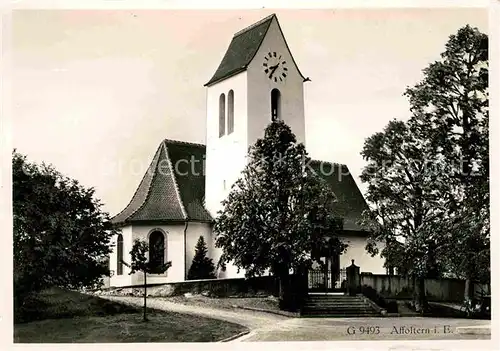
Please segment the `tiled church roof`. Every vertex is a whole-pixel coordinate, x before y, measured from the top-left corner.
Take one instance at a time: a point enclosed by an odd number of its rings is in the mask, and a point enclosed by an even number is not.
[[[112,222],[118,224],[141,221],[183,221],[188,219],[198,221],[209,221],[213,219],[203,205],[205,190],[204,162],[205,150],[205,145],[169,140],[164,140],[159,146],[151,163],[130,202],[124,210],[112,218]]]
[[[223,79],[241,72],[245,70],[257,52],[265,36],[274,16],[273,14],[235,34],[218,68],[213,76],[208,83],[204,84],[207,86]]]
[[[336,196],[338,205],[336,209],[344,221],[344,230],[355,231],[364,231],[362,227],[357,223],[360,219],[363,211],[368,208],[365,200],[356,183],[346,165],[315,160],[313,160],[310,165],[316,173],[327,182]]]
[[[212,78],[204,86],[208,86],[246,70],[248,66],[257,53],[268,30],[273,19],[277,17],[273,14],[238,32],[234,35],[230,44],[220,64]],[[299,74],[304,78],[299,70]],[[288,46],[285,39],[285,45]],[[295,61],[292,55],[292,61]]]
[[[212,218],[204,206],[205,186],[204,163],[206,150],[205,145],[169,140],[164,140],[158,148],[151,164],[127,207],[112,219],[113,223],[120,224],[143,221],[154,222],[183,221],[188,220],[212,222]],[[316,160],[311,162],[312,167],[329,185],[337,197],[339,215],[344,218],[344,230],[359,231],[363,230],[357,223],[363,210],[367,208],[365,201],[346,165],[330,163]]]

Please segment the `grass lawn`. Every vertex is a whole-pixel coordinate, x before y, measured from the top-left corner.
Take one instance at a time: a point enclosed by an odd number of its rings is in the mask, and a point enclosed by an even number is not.
[[[58,289],[50,289],[32,298],[27,304],[27,319],[32,321],[14,324],[14,343],[44,343],[143,342],[208,342],[221,340],[247,330],[242,326],[222,321],[170,312],[152,310],[148,311],[149,322],[142,322],[142,309],[121,304],[96,297]]]

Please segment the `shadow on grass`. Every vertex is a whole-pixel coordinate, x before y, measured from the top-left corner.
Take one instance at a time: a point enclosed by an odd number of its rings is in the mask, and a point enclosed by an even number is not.
[[[33,321],[49,319],[68,318],[79,316],[104,316],[127,313],[136,313],[140,311],[137,307],[121,304],[107,300],[73,291],[70,291],[58,288],[51,288],[38,293],[29,295],[24,301],[22,306],[15,312],[15,323],[24,323]]]
[[[170,312],[148,309],[148,322],[142,322],[142,309],[127,305],[76,292],[53,288],[31,296],[25,303],[20,311],[16,311],[18,323],[14,324],[14,343],[57,343],[132,342],[211,342],[221,340],[248,330],[243,326],[218,320]]]
[[[219,341],[247,330],[245,327],[227,322],[194,316],[167,312],[155,312],[148,314],[148,322],[142,322],[142,314],[138,313],[119,314],[105,317],[77,317],[69,319],[52,319],[14,325],[14,343],[94,343],[147,342],[210,342]]]

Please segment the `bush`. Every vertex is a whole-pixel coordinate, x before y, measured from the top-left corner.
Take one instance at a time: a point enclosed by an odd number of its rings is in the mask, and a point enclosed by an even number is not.
[[[376,290],[369,286],[365,285],[363,285],[361,290],[363,295],[372,301],[380,307],[384,309],[389,313],[398,313],[398,307],[397,302],[393,300],[389,301],[386,301]]]
[[[200,236],[196,245],[195,250],[195,255],[192,262],[191,266],[188,272],[187,280],[208,279],[216,279],[215,266],[212,259],[208,258],[207,255],[208,249],[203,236]]]
[[[378,294],[376,290],[369,286],[364,285],[363,287],[362,285],[362,294],[366,297],[371,300],[379,306],[383,308],[387,307],[386,306],[385,300]]]
[[[398,306],[397,301],[393,300],[388,300],[390,301],[387,301],[386,309],[388,313],[398,313]]]
[[[47,308],[48,304],[45,302],[38,299],[32,294],[31,294],[22,299],[22,303],[14,303],[14,323],[21,323],[36,320],[43,319],[43,311]]]
[[[278,300],[278,305],[280,310],[290,312],[297,312],[300,310],[301,306],[301,301],[298,295],[294,293],[288,293],[290,294],[286,294],[284,298]]]

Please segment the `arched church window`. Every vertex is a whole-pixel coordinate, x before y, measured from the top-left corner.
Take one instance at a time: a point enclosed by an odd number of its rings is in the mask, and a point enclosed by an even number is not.
[[[234,91],[230,90],[228,93],[228,135],[232,133],[234,130]]]
[[[120,233],[117,238],[117,275],[122,275],[123,273],[123,237]]]
[[[222,137],[225,133],[225,95],[223,94],[221,94],[219,100],[219,137]]]
[[[155,231],[150,234],[149,239],[149,261],[152,267],[159,267],[165,263],[165,238],[164,234],[160,231]]]
[[[279,90],[275,88],[271,92],[271,113],[272,121],[278,120],[281,119],[281,95]]]

